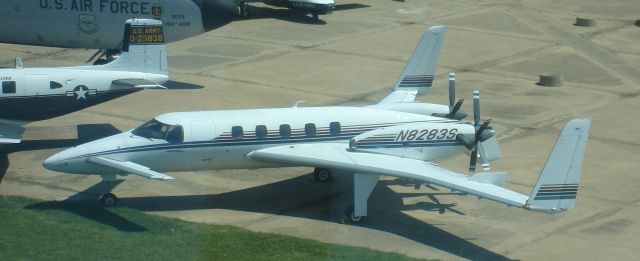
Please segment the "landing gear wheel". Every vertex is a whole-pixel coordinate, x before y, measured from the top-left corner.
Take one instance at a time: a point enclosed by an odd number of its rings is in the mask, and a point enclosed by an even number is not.
[[[111,193],[106,193],[100,197],[100,200],[103,206],[108,207],[112,207],[117,205],[118,201],[118,200],[117,196]]]
[[[313,20],[317,22],[318,20],[319,22],[319,15],[315,13],[313,15],[312,13]]]
[[[356,216],[355,214],[355,210],[354,205],[350,205],[346,210],[345,213],[345,217],[347,222],[350,223],[359,223],[363,221],[365,217],[361,216]]]
[[[332,176],[332,174],[330,170],[329,169],[321,168],[315,168],[314,171],[314,177],[316,181],[321,182],[327,182],[331,180]]]
[[[250,12],[247,4],[245,3],[243,3],[239,5],[239,12],[241,16],[245,19],[249,19],[250,17]]]
[[[251,16],[249,8],[245,7],[244,9],[243,16],[245,19],[249,19]]]

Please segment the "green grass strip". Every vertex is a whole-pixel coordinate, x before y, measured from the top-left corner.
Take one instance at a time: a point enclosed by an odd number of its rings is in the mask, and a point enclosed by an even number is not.
[[[258,233],[235,227],[194,223],[146,214],[136,210],[125,208],[111,208],[107,209],[87,204],[76,204],[40,201],[21,197],[0,196],[0,260],[344,260],[412,260],[406,256],[363,248],[324,243],[317,241],[267,233]]]

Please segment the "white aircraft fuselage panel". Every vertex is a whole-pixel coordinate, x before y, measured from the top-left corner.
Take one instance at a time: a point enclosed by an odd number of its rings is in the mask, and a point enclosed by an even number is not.
[[[162,20],[164,24],[165,42],[173,42],[203,33],[207,29],[212,29],[223,25],[231,21],[235,12],[235,7],[230,0],[196,0],[28,0],[2,0],[0,6],[0,42],[6,43],[71,48],[110,49],[118,49],[121,43],[123,32],[123,25],[127,19],[136,18],[145,18]]]

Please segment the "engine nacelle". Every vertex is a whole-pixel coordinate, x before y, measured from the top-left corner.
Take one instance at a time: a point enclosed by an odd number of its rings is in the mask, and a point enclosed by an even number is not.
[[[470,137],[474,137],[475,130],[472,125],[457,122],[455,123],[426,123],[412,123],[377,129],[359,135],[353,138],[350,142],[350,149],[358,151],[389,155],[426,161],[431,161],[451,155],[467,149],[456,140],[456,135],[461,134]]]

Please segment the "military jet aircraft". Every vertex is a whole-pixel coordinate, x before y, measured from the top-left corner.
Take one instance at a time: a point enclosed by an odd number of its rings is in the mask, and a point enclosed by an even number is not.
[[[45,168],[56,171],[87,175],[101,175],[104,183],[117,184],[116,176],[132,174],[158,180],[170,180],[175,178],[161,172],[188,171],[215,169],[246,169],[291,166],[310,166],[328,173],[337,169],[354,173],[354,204],[344,212],[349,222],[360,222],[367,214],[367,200],[381,175],[413,179],[525,209],[553,213],[571,209],[575,205],[582,160],[591,121],[582,119],[570,121],[563,130],[530,196],[503,188],[506,173],[479,173],[470,176],[450,171],[432,163],[436,160],[462,152],[470,153],[470,169],[473,174],[478,157],[487,162],[501,157],[494,133],[488,122],[480,123],[480,92],[474,92],[474,123],[465,123],[452,118],[432,117],[432,112],[403,110],[402,103],[417,104],[408,98],[407,93],[414,93],[429,88],[432,78],[422,74],[407,74],[427,64],[434,65],[433,57],[439,50],[445,28],[438,26],[429,29],[421,41],[432,44],[418,46],[394,91],[378,104],[365,107],[349,107],[343,106],[302,108],[297,106],[290,108],[165,113],[133,130],[71,148],[51,156],[44,163]],[[100,198],[104,205],[117,204],[117,197],[109,191]]]
[[[307,14],[311,14],[315,20],[319,20],[319,15],[323,15],[332,13],[335,7],[335,0],[234,0],[238,5],[240,14],[245,18],[250,18],[250,12],[248,7],[249,3],[254,3],[258,2],[277,7],[283,7],[298,11]]]
[[[56,68],[23,68],[22,62],[17,58],[16,68],[0,69],[0,143],[17,143],[21,141],[24,130],[23,126],[30,122],[52,118],[73,112],[148,88],[161,88],[168,79],[168,68],[162,23],[156,20],[146,19],[134,19],[126,21],[124,28],[122,52],[113,62],[102,65]]]
[[[154,19],[163,21],[165,28],[165,42],[172,42],[191,37],[222,26],[232,21],[237,14],[237,4],[232,0],[32,0],[28,1],[20,0],[1,0],[0,5],[0,42],[5,43],[67,48],[80,48],[105,50],[97,54],[103,54],[107,56],[115,55],[121,47],[121,38],[125,21],[132,18]]]

